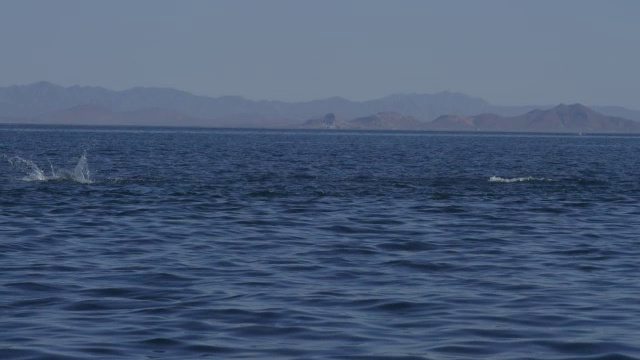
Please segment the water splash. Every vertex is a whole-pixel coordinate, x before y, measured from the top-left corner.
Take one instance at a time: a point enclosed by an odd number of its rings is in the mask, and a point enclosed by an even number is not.
[[[43,181],[47,180],[47,176],[44,173],[33,161],[24,159],[17,156],[8,159],[12,166],[27,174],[22,180],[29,181]]]
[[[554,181],[556,180],[546,178],[526,177],[508,178],[504,178],[495,176],[491,176],[488,181],[491,182],[511,183],[516,182],[541,181]]]
[[[73,169],[66,169],[62,168],[56,169],[51,162],[47,159],[49,163],[51,171],[51,175],[47,176],[43,170],[34,162],[17,156],[8,159],[12,166],[26,174],[22,179],[24,181],[39,181],[62,180],[68,180],[87,184],[92,183],[86,153],[85,151]]]

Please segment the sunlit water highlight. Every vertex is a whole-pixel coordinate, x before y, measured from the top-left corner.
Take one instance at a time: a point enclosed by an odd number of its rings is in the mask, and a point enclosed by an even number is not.
[[[0,205],[0,359],[384,359],[640,359],[640,205],[640,137],[335,132],[0,126]]]

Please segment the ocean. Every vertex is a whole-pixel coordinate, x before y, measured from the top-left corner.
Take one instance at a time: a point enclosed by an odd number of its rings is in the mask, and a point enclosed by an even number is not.
[[[355,132],[161,128],[30,126],[1,125],[0,132],[0,359],[476,359],[640,359],[640,137],[632,136],[406,132]]]

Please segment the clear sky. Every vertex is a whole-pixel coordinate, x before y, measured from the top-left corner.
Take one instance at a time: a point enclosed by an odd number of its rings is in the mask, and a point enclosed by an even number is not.
[[[137,86],[171,87],[207,96],[241,95],[251,99],[306,100],[337,96],[355,100],[373,99],[394,93],[431,93],[448,90],[481,97],[497,105],[539,105],[580,102],[590,105],[621,105],[640,109],[640,1],[630,0],[433,0],[104,0],[2,0],[0,4],[0,86],[29,83],[44,80],[63,85],[93,85],[119,90]]]

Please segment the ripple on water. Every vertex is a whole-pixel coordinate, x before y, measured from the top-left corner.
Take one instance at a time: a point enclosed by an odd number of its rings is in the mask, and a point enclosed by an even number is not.
[[[21,170],[4,159],[0,165],[0,229],[0,359],[200,358],[323,359],[454,359],[463,358],[640,359],[638,306],[639,202],[637,139],[590,138],[577,140],[570,137],[424,134],[316,133],[203,130],[147,132],[143,131],[29,132],[29,141],[19,132],[4,133],[0,128],[0,144],[34,164],[47,180],[23,181],[35,168],[23,161]],[[72,179],[79,162],[77,146],[87,134],[101,144],[88,150],[85,158],[90,184]],[[487,181],[497,174],[503,180]],[[50,172],[46,155],[55,168]],[[590,167],[596,157],[600,166]]]

